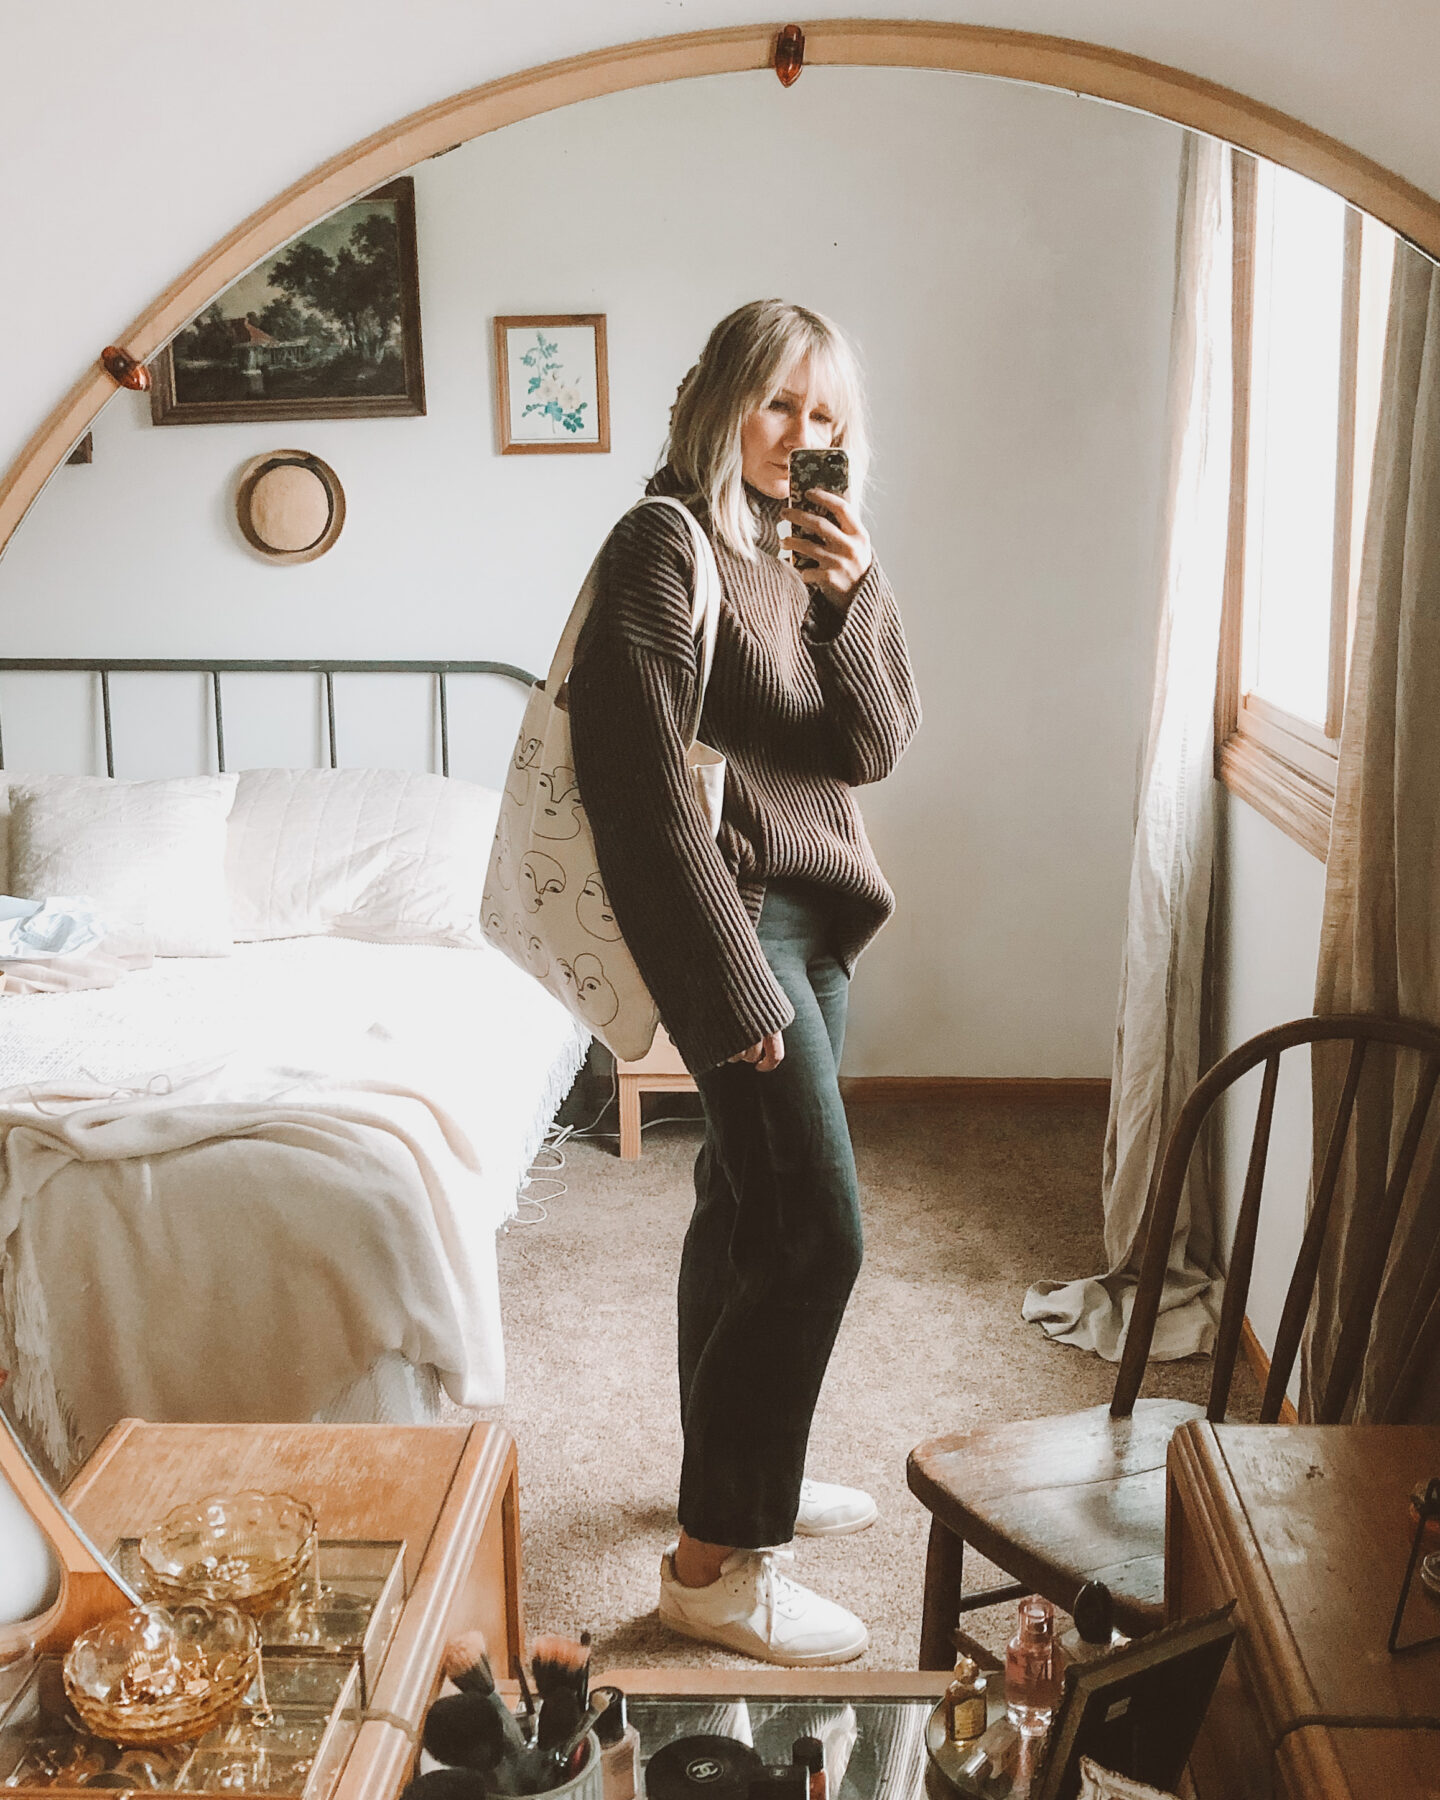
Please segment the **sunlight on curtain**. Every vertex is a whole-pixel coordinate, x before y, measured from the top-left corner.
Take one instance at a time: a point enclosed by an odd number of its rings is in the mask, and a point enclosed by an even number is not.
[[[1242,685],[1307,721],[1323,725],[1327,712],[1330,611],[1334,578],[1333,520],[1336,507],[1347,204],[1342,198],[1288,171],[1266,164],[1257,183],[1246,549],[1246,642]]]
[[[1231,157],[1226,145],[1190,135],[1182,164],[1175,313],[1172,334],[1169,412],[1171,433],[1156,667],[1131,867],[1103,1184],[1107,1274],[1071,1282],[1039,1281],[1028,1291],[1021,1311],[1054,1337],[1118,1361],[1134,1296],[1140,1229],[1150,1183],[1173,1119],[1199,1074],[1204,966],[1214,838],[1214,687],[1226,556],[1231,460],[1232,376],[1231,321],[1232,268]],[[1152,1356],[1175,1359],[1209,1347],[1219,1309],[1221,1282],[1211,1274],[1214,1211],[1196,1158],[1177,1220]]]

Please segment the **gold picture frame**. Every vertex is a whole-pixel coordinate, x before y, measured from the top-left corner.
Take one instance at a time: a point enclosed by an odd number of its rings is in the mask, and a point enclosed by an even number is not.
[[[498,315],[494,320],[496,422],[498,451],[501,455],[524,454],[609,453],[610,431],[605,314],[561,315]]]

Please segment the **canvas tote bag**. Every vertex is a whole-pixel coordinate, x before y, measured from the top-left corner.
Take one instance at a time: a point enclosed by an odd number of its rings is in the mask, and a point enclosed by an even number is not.
[[[621,935],[599,872],[593,838],[576,782],[566,686],[578,638],[595,596],[599,556],[587,575],[558,644],[545,683],[532,690],[508,774],[483,895],[482,930],[486,939],[539,981],[621,1060],[638,1060],[649,1051],[659,1020],[658,1011]],[[672,506],[687,524],[695,545],[697,574],[692,628],[700,642],[700,681],[687,758],[697,800],[713,834],[718,832],[723,801],[725,758],[698,741],[699,723],[714,654],[722,592],[712,546],[692,514],[676,500],[655,496],[638,504]]]

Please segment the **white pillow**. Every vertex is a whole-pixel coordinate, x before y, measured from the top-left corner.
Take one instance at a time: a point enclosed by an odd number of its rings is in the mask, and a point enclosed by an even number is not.
[[[498,792],[454,778],[384,769],[301,770],[260,769],[241,772],[230,821],[228,867],[237,942],[318,934],[416,944],[478,946],[481,897],[499,806]]]
[[[23,899],[65,895],[86,896],[113,930],[106,939],[109,948],[148,949],[160,956],[225,956],[232,950],[232,929],[225,873],[227,818],[237,779],[229,774],[145,781],[121,781],[89,776],[16,776],[10,778],[10,891]]]

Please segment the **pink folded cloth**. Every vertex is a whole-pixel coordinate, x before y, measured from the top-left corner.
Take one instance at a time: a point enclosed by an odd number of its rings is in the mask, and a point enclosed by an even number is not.
[[[108,951],[103,943],[76,954],[33,961],[12,961],[4,964],[0,995],[56,993],[113,986],[126,974],[151,966],[154,959],[149,951],[117,955]]]

